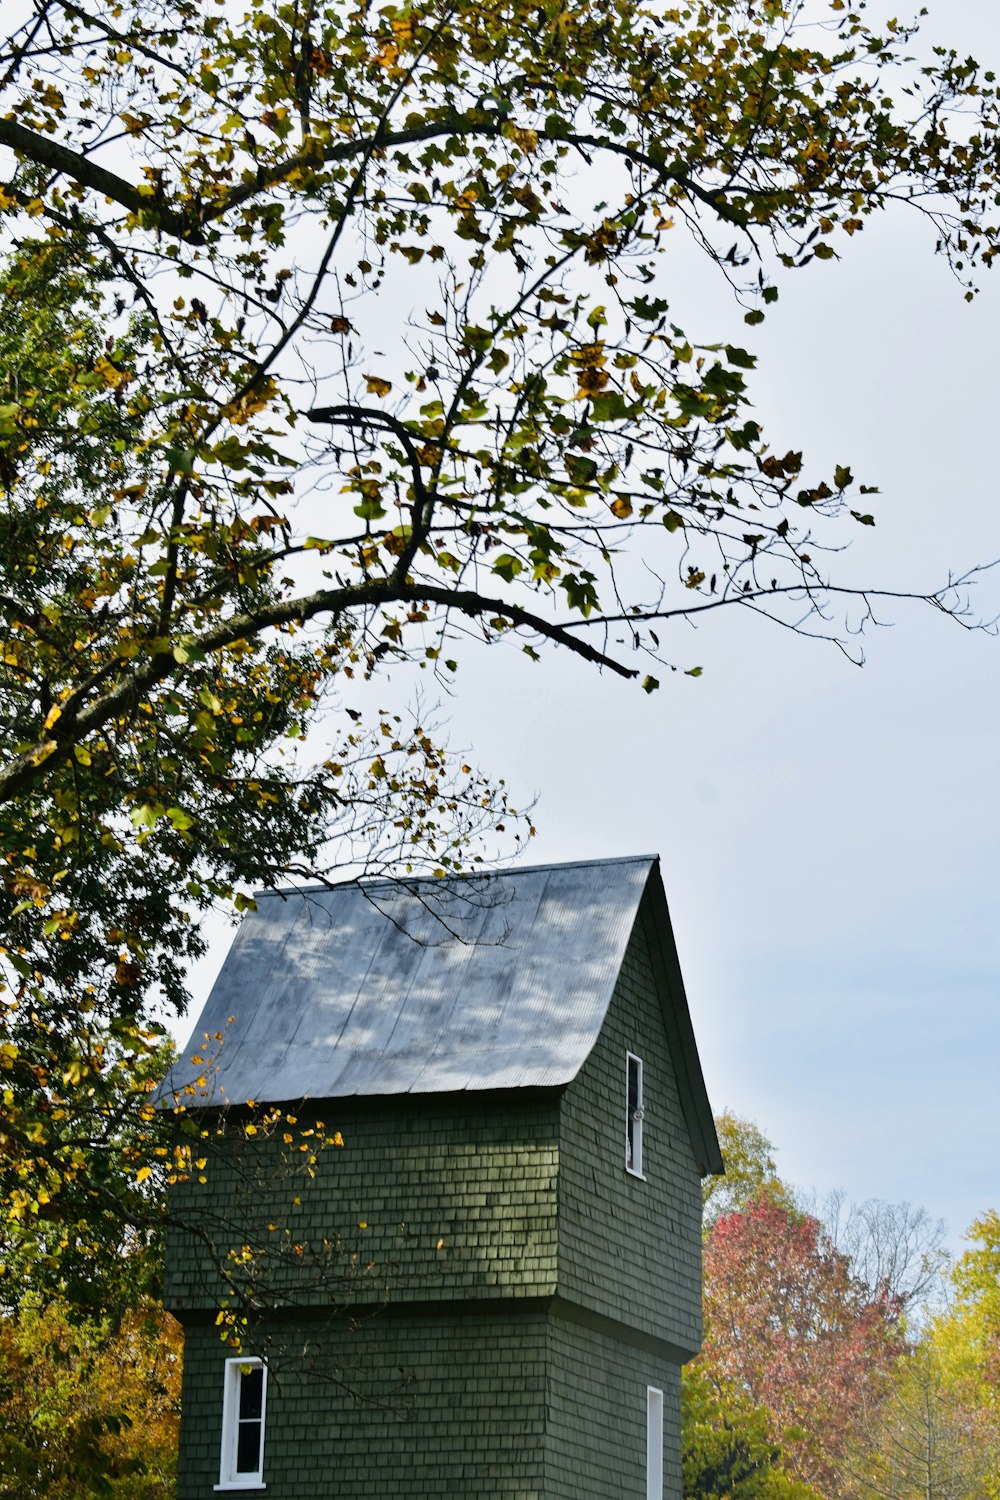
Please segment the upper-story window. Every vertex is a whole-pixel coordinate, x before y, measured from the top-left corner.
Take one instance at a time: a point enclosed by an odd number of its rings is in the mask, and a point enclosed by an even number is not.
[[[626,1055],[626,1164],[628,1171],[638,1176],[643,1177],[643,1064],[640,1058],[630,1052]]]
[[[231,1358],[225,1362],[220,1480],[215,1490],[264,1488],[263,1471],[266,1386],[267,1369],[259,1358]]]

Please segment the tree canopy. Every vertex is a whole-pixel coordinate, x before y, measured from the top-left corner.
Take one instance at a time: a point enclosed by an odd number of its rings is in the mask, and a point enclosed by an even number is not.
[[[380,711],[378,672],[406,661],[447,690],[459,677],[464,639],[514,640],[530,658],[554,645],[652,691],[665,670],[697,672],[671,628],[706,611],[751,611],[789,627],[843,639],[838,592],[863,622],[879,594],[831,572],[849,531],[873,524],[873,500],[845,461],[818,475],[799,451],[772,452],[751,405],[754,352],[740,341],[705,345],[680,325],[670,248],[684,235],[708,258],[750,330],[778,297],[782,277],[843,254],[875,213],[909,208],[966,289],[996,253],[998,94],[992,75],[945,49],[914,63],[912,30],[839,0],[813,18],[794,0],[721,0],[679,7],[585,0],[568,5],[435,0],[381,6],[253,0],[243,7],[191,0],[38,0],[7,8],[0,96],[0,486],[2,965],[3,1190],[22,1218],[54,1217],[69,1182],[119,1201],[143,1168],[128,1160],[123,1183],[100,1180],[119,1135],[66,1122],[110,1118],[92,1102],[158,1042],[150,998],[180,1002],[206,904],[251,901],[250,887],[352,863],[447,869],[476,857],[475,838],[529,831],[475,767],[449,763],[419,715],[411,725]],[[961,615],[964,595],[946,580],[929,602]]]
[[[976,1401],[966,1386],[949,1378],[934,1337],[926,1339],[898,1361],[877,1404],[862,1402],[855,1437],[846,1454],[841,1492],[847,1500],[992,1500],[998,1493],[997,1419],[986,1402]]]
[[[79,1500],[96,1495],[115,1500],[169,1500],[177,1493],[174,1482],[180,1401],[182,1333],[177,1322],[142,1298],[115,1319],[70,1320],[65,1305],[56,1301],[43,1310],[28,1299],[16,1315],[0,1316],[0,1495],[5,1500]]]
[[[803,1199],[776,1175],[773,1144],[754,1123],[726,1111],[716,1119],[725,1158],[735,1169],[726,1199],[710,1198],[704,1257],[705,1336],[702,1352],[683,1372],[683,1475],[685,1500],[877,1500],[986,1500],[998,1493],[1000,1418],[997,1397],[1000,1339],[1000,1220],[994,1210],[984,1213],[968,1230],[969,1247],[953,1266],[942,1246],[944,1227],[917,1206],[878,1200],[850,1203],[841,1192],[829,1193],[810,1213]]]
[[[786,1471],[781,1446],[774,1440],[772,1416],[766,1408],[755,1404],[738,1382],[723,1379],[702,1361],[685,1368],[682,1378],[682,1467],[684,1500],[820,1500],[819,1492]],[[795,1447],[794,1434],[785,1447]]]
[[[755,1203],[767,1202],[791,1210],[795,1209],[794,1194],[779,1177],[774,1156],[774,1146],[756,1123],[726,1110],[715,1116],[715,1124],[725,1168],[725,1175],[705,1178],[702,1185],[703,1226],[709,1233],[718,1219]]]
[[[902,1348],[899,1305],[886,1295],[872,1293],[854,1276],[850,1259],[838,1251],[817,1220],[764,1200],[717,1220],[705,1245],[705,1341],[700,1359],[723,1391],[730,1388],[770,1414],[772,1436],[783,1440],[788,1472],[824,1493],[835,1489],[857,1406],[867,1398],[877,1405],[887,1371]]]

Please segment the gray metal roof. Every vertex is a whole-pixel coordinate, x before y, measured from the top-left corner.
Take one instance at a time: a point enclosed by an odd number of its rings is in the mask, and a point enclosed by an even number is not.
[[[374,882],[260,895],[257,911],[245,916],[195,1031],[162,1092],[207,1075],[209,1089],[188,1103],[206,1104],[561,1086],[574,1078],[597,1040],[644,896],[650,884],[677,983],[681,984],[655,857],[512,869],[480,878]],[[693,1053],[700,1116],[708,1109],[682,987],[668,1008],[684,1012],[673,1018],[675,1048]],[[209,1056],[218,1051],[209,1073],[188,1059]],[[205,1034],[222,1033],[223,1043],[204,1043]]]

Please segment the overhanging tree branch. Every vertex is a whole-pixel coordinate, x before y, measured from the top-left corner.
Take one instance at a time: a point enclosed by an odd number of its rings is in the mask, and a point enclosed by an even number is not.
[[[514,628],[526,629],[568,649],[583,659],[626,678],[634,678],[638,672],[571,635],[566,627],[500,597],[413,582],[401,584],[392,579],[346,588],[328,589],[274,603],[179,637],[186,653],[209,654],[238,643],[257,639],[263,632],[289,625],[300,625],[323,615],[332,619],[396,603],[435,604],[477,620],[487,615],[504,619]],[[183,667],[170,651],[152,652],[142,664],[126,669],[112,688],[104,689],[103,684],[119,665],[110,662],[66,699],[46,738],[9,760],[0,770],[0,805],[19,794],[27,785],[43,777],[46,762],[134,709],[139,700],[158,684],[183,674]]]

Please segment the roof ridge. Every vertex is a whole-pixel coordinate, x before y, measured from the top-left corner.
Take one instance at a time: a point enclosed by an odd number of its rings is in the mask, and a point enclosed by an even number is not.
[[[658,862],[659,854],[635,854],[597,858],[542,862],[530,865],[518,864],[496,869],[478,869],[441,875],[425,874],[409,876],[363,876],[336,883],[312,882],[307,884],[278,888],[271,888],[254,891],[255,898],[292,896],[316,891],[329,892],[341,889],[398,886],[408,887],[418,884],[442,886],[452,881],[464,882],[479,879],[494,879],[527,875],[547,871],[645,863],[651,866]]]

